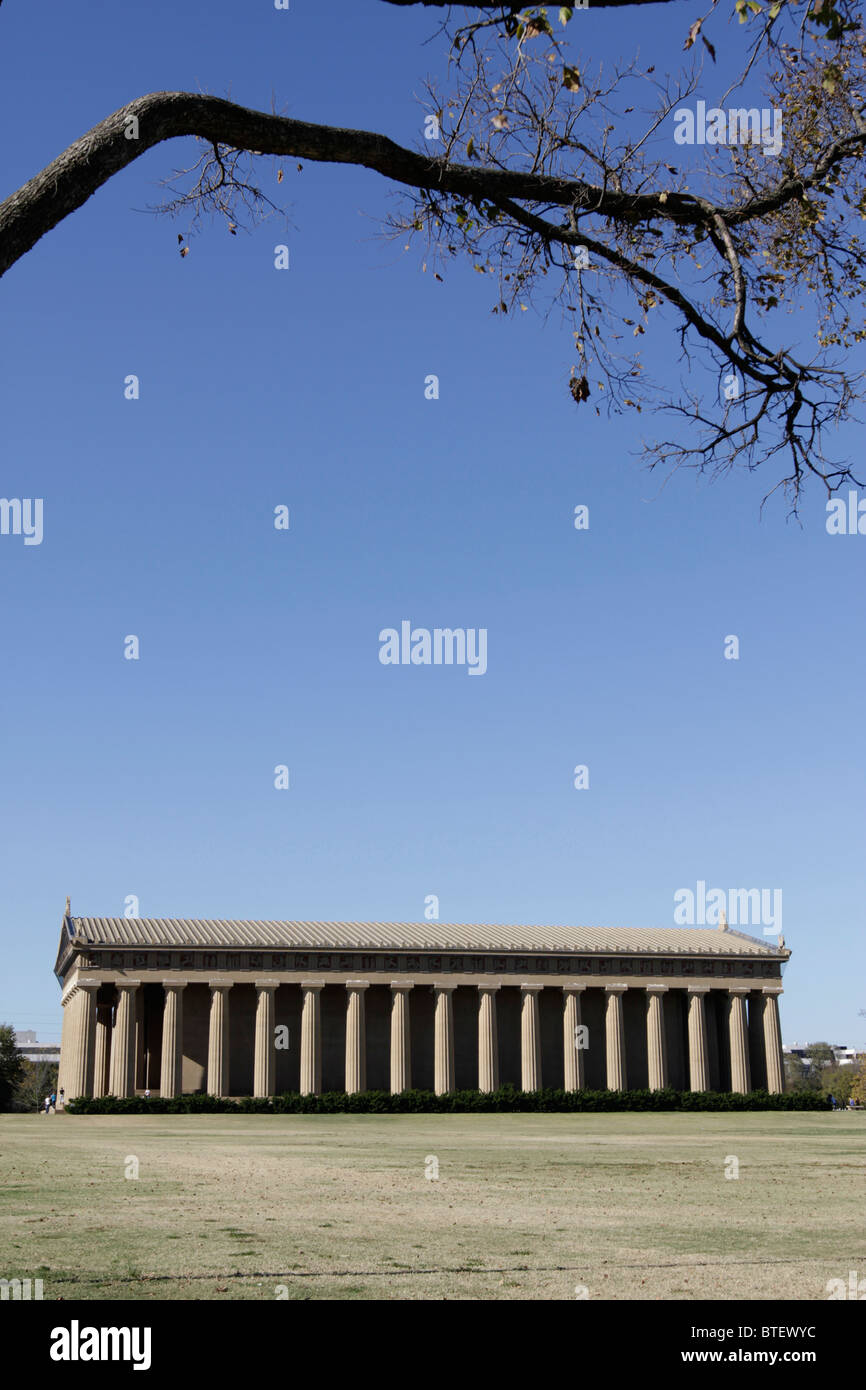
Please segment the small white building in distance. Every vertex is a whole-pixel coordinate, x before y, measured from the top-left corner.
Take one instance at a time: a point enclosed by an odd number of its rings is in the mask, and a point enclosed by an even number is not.
[[[60,1063],[60,1046],[56,1044],[39,1044],[34,1030],[16,1031],[15,1038],[16,1044],[25,1059],[32,1062]]]

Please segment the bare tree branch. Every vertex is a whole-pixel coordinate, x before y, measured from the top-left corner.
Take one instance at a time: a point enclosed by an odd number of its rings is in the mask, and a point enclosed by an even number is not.
[[[786,141],[782,157],[764,160],[747,140],[684,170],[666,162],[673,142],[660,127],[697,88],[697,70],[688,80],[653,77],[654,68],[600,66],[595,78],[565,63],[563,39],[538,3],[522,6],[480,1],[469,9],[485,15],[451,34],[450,95],[442,102],[428,85],[445,153],[409,149],[380,133],[308,123],[204,94],[164,91],[139,97],[103,120],[0,205],[0,276],[117,172],[163,141],[193,137],[202,148],[195,163],[175,174],[165,211],[217,212],[234,232],[246,213],[255,220],[278,209],[253,176],[254,160],[261,155],[366,167],[407,191],[410,212],[389,224],[401,236],[425,231],[436,256],[470,255],[477,271],[499,273],[499,313],[558,283],[550,299],[573,317],[579,367],[572,366],[570,390],[580,405],[596,390],[609,409],[641,408],[648,396],[688,422],[689,441],[645,445],[651,459],[721,471],[739,462],[750,469],[784,451],[791,468],[777,485],[791,490],[795,510],[803,477],[811,473],[831,492],[855,474],[821,453],[822,431],[849,418],[861,378],[826,355],[866,340],[866,322],[852,321],[858,299],[866,295],[866,252],[856,228],[866,215],[862,169],[866,138],[866,42],[852,0],[778,0],[752,27],[745,65],[729,92],[746,80],[762,53],[774,112],[784,113]],[[670,310],[689,377],[680,391],[652,386],[641,360],[640,341],[655,306]],[[759,321],[783,305],[800,309],[810,293],[818,352],[803,362],[784,344],[772,346],[759,335]],[[708,404],[696,395],[694,349],[721,381],[741,377],[744,395]],[[691,48],[723,0],[712,0],[705,15],[691,23],[684,47]],[[654,107],[629,121],[634,106],[634,88],[652,93]],[[394,6],[416,4],[451,12],[447,0],[383,0]],[[656,0],[592,0],[593,8],[660,3]],[[803,18],[794,47],[779,37],[783,30]],[[575,258],[577,251],[595,258],[591,276]],[[644,321],[635,323],[629,295],[635,296]],[[566,6],[562,26],[580,27]],[[590,385],[590,362],[604,377]]]
[[[222,145],[257,153],[363,166],[406,186],[471,197],[508,198],[578,209],[631,225],[654,219],[696,227],[704,225],[709,212],[694,195],[672,191],[652,194],[624,193],[582,180],[451,163],[411,151],[378,133],[319,125],[256,111],[213,96],[179,92],[152,94],[136,99],[99,123],[0,205],[0,276],[47,232],[83,204],[103,184],[147,150],[166,140],[194,135],[214,146]],[[866,146],[866,132],[835,141],[808,175],[784,179],[771,191],[727,208],[713,208],[729,226],[776,211],[820,182],[851,153]],[[127,138],[131,121],[137,121],[138,136]]]
[[[540,8],[537,4],[527,3],[522,5],[517,3],[507,4],[500,0],[473,0],[470,8],[479,10],[518,13],[522,11],[530,11]],[[384,3],[399,7],[423,6],[424,7],[450,10],[458,7],[455,0],[384,0]],[[655,3],[674,3],[674,0],[590,0],[590,8],[614,8]]]

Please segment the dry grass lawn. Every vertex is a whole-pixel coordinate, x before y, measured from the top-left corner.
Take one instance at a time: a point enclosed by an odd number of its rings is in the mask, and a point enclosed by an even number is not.
[[[0,1277],[42,1277],[45,1299],[575,1299],[577,1289],[601,1299],[827,1299],[827,1279],[866,1274],[863,1194],[866,1189],[866,1114],[755,1113],[739,1114],[323,1116],[0,1116]],[[725,1177],[732,1156],[739,1162],[739,1178]]]

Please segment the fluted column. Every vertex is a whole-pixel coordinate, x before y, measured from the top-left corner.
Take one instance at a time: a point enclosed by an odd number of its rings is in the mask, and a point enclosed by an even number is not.
[[[414,982],[397,981],[391,983],[390,1054],[390,1089],[393,1094],[399,1094],[411,1088],[411,1048],[409,1010],[409,991],[414,987]]]
[[[66,1042],[66,1064],[64,1070],[64,1084],[67,1094],[67,1099],[72,1096],[71,1085],[76,1069],[76,1059],[78,1039],[80,1032],[80,1016],[77,1001],[77,987],[72,987],[66,1007],[66,1013],[68,1017],[68,1026]]]
[[[748,995],[747,1004],[748,1022],[750,1079],[752,1089],[766,1089],[767,1081],[765,1058],[763,1020],[763,992],[753,988]]]
[[[109,1093],[117,1097],[127,1097],[133,1094],[133,1072],[135,1061],[135,1019],[134,998],[140,982],[118,981],[116,985],[118,993],[114,1027],[112,1033],[109,1085]]]
[[[133,1070],[133,1095],[139,1088],[144,1089],[147,1084],[145,1077],[146,1073],[145,1042],[144,995],[140,989],[135,996],[135,1040],[134,1044],[135,1054]]]
[[[186,982],[174,981],[163,981],[164,997],[160,1085],[160,1098],[172,1098],[182,1094],[183,1042],[183,992]]]
[[[366,1091],[366,1041],[365,1018],[365,992],[369,985],[368,981],[346,981],[347,1002],[345,1057],[345,1088],[347,1095]]]
[[[648,1084],[650,1090],[660,1090],[666,1088],[668,1084],[667,1054],[664,1023],[663,1002],[668,986],[649,986],[647,990],[647,1034]]]
[[[606,985],[606,1082],[608,1090],[626,1090],[626,1069],[622,996],[628,986],[624,984]]]
[[[563,986],[563,1034],[564,1090],[569,1091],[577,1091],[583,1089],[585,1082],[584,1048],[582,1044],[582,1036],[578,1031],[582,1029],[581,1010],[581,995],[585,988],[584,985],[569,984]]]
[[[435,1001],[434,1028],[434,1090],[436,1094],[444,1094],[455,1090],[455,1065],[452,996],[455,986],[434,984],[433,989]]]
[[[478,989],[478,1086],[480,1091],[488,1093],[497,1090],[499,1086],[499,1070],[496,995],[500,985],[480,984]]]
[[[763,996],[764,1045],[765,1049],[767,1077],[767,1090],[772,1093],[782,1093],[785,1089],[785,1083],[778,1004],[778,994],[782,991],[766,991]]]
[[[749,989],[730,989],[728,993],[728,1016],[731,1070],[731,1092],[744,1094],[750,1091],[750,1077],[746,1012],[746,997],[749,993]]]
[[[255,1028],[254,1075],[253,1096],[259,1098],[265,1098],[274,1095],[275,1077],[275,993],[277,986],[276,982],[268,981],[256,981],[257,999]]]
[[[690,1090],[696,1092],[709,1090],[709,1076],[707,1043],[705,999],[709,986],[689,988],[688,993],[689,1002],[688,1007],[689,1079]]]
[[[96,1013],[95,999],[99,984],[95,982],[78,981],[75,993],[71,1001],[74,1022],[73,1043],[70,1065],[65,1086],[67,1099],[82,1096],[92,1096],[93,1089]]]
[[[96,1010],[96,1028],[95,1039],[93,1097],[101,1097],[107,1094],[112,1030],[112,1006],[108,1004],[98,1004]]]
[[[541,1057],[539,1007],[539,995],[543,985],[521,984],[521,1087],[524,1092],[540,1090],[541,1082]]]
[[[302,997],[300,1080],[301,1094],[320,1094],[322,1087],[321,1009],[320,996],[325,981],[301,981]]]
[[[71,1064],[73,1011],[71,1007],[73,992],[70,990],[61,997],[62,1013],[61,1046],[60,1059],[58,1071],[58,1094],[63,1088],[65,1097],[67,1080]]]
[[[230,1086],[229,1071],[229,992],[232,985],[220,982],[209,982],[211,993],[208,1040],[207,1090],[209,1095],[221,1097],[228,1095]]]

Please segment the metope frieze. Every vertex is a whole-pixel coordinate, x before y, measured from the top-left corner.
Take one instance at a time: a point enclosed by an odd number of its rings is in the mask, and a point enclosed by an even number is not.
[[[77,964],[87,970],[222,972],[329,972],[360,975],[382,973],[496,975],[573,975],[625,978],[654,976],[774,979],[780,977],[780,962],[769,959],[717,959],[662,957],[632,957],[568,954],[518,955],[458,953],[241,951],[192,952],[180,950],[80,952]]]

